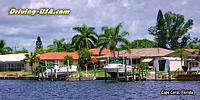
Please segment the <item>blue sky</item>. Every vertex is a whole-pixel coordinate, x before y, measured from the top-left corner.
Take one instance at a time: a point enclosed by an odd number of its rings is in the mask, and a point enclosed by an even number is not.
[[[43,42],[43,46],[45,47],[51,43],[55,39],[65,38],[69,42],[76,32],[72,30],[73,27],[78,26],[85,24],[92,26],[96,28],[97,33],[101,33],[101,27],[105,25],[112,26],[112,27],[121,22],[123,22],[124,30],[129,31],[129,36],[126,37],[131,41],[137,39],[147,38],[153,40],[152,36],[148,34],[148,28],[155,25],[157,13],[160,8],[164,12],[171,11],[185,16],[186,19],[194,19],[194,24],[192,30],[190,30],[191,36],[200,38],[200,2],[199,0],[0,0],[0,39],[6,40],[8,46],[13,47],[17,47],[18,50],[24,47],[32,51],[35,47],[36,36],[40,35]],[[68,9],[72,10],[70,15],[55,15],[51,16],[47,15],[37,15],[33,16],[25,15],[8,15],[9,8],[30,8],[37,9],[41,8]]]

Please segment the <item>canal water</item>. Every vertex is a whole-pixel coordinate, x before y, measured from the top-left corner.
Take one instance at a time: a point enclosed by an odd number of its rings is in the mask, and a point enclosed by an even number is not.
[[[145,100],[169,100],[173,99],[180,100],[199,100],[200,94],[200,82],[198,81],[187,81],[189,82],[181,81],[149,81],[127,82],[109,82],[105,83],[103,80],[91,81],[44,81],[24,80],[0,80],[0,100],[136,100],[140,99]],[[186,95],[180,94],[176,95],[173,93],[183,91],[184,90]],[[167,94],[167,92],[171,92],[171,94]],[[161,94],[166,93],[166,96]]]

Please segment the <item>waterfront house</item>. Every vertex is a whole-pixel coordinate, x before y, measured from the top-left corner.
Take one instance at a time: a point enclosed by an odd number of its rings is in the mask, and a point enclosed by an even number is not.
[[[0,55],[0,71],[27,71],[31,70],[31,67],[23,61],[25,58],[25,53],[21,54],[14,54]]]
[[[72,64],[74,65],[78,65],[78,62],[79,56],[78,52],[47,52],[49,53],[45,53],[38,56],[38,57],[40,61],[40,62],[44,62],[44,66],[52,66],[52,62],[53,64],[57,64],[59,66],[64,66],[63,62],[64,64],[64,59],[66,56],[70,56],[74,59],[73,60]]]
[[[128,63],[134,65],[136,65],[140,63],[141,62],[147,62],[145,63],[151,62],[156,58],[165,57],[169,57],[169,53],[170,54],[174,52],[173,50],[170,50],[162,48],[140,48],[136,49],[132,49],[128,51],[129,50],[116,51],[115,53],[115,57],[120,58],[124,58],[122,57],[126,58]],[[110,56],[113,57],[113,54]]]
[[[200,70],[200,49],[186,49],[184,50],[188,52],[188,56],[186,62],[188,63],[186,63],[190,70],[191,71],[195,71],[193,72],[198,71]]]
[[[96,58],[100,61],[100,64],[102,67],[106,64],[108,56],[112,54],[111,53],[109,49],[104,48],[101,52],[100,54],[100,48],[92,48],[94,49],[89,49],[90,54]]]
[[[161,58],[156,58],[154,61],[154,66],[156,67],[157,71],[161,71],[168,72],[170,70],[171,71],[175,71],[179,69],[180,71],[182,68],[182,66],[184,62],[180,60],[182,59],[178,57],[159,57]]]
[[[100,54],[100,48],[92,48],[94,49],[89,49],[89,53],[90,52],[92,56],[97,56],[95,57],[106,55],[110,55],[110,50],[105,48],[105,49],[102,50]]]
[[[177,70],[175,69],[181,68],[181,62],[180,58],[176,57],[172,57],[171,54],[175,52],[172,50],[161,48],[136,48],[138,49],[134,49],[126,50],[117,51],[113,52],[116,54],[111,53],[106,55],[100,56],[98,58],[110,59],[115,58],[126,59],[126,63],[133,66],[134,67],[138,67],[138,64],[142,62],[146,63],[149,68],[152,68],[157,67],[157,70],[161,69],[163,70],[163,68],[158,68],[160,64],[161,66],[159,67],[162,67],[166,65],[166,68],[165,68],[166,70],[168,65],[173,70]],[[172,66],[172,62],[173,63],[175,62],[179,64],[176,66]],[[163,63],[164,61],[167,62],[167,63]]]
[[[200,50],[198,49],[183,49],[185,50],[187,54],[186,58],[181,59],[184,61],[182,61],[184,66],[185,66],[189,67],[189,71],[196,72],[200,70]],[[176,56],[175,52],[174,52],[170,54],[170,56],[175,57]]]

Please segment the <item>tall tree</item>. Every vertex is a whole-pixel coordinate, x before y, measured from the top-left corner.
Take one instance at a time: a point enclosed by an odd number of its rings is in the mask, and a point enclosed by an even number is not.
[[[148,29],[149,33],[154,36],[154,38],[158,45],[160,47],[174,49],[180,48],[181,46],[181,42],[178,41],[181,40],[192,27],[193,23],[193,21],[192,19],[186,20],[185,19],[183,15],[176,14],[171,12],[168,12],[163,15],[161,10],[159,10],[157,18],[157,22],[156,26],[153,26]]]
[[[75,49],[73,45],[69,42],[67,43],[65,42],[62,47],[63,47],[64,50],[68,52],[76,51],[75,50]]]
[[[127,43],[127,39],[124,37],[129,34],[129,33],[125,31],[121,31],[122,27],[123,29],[122,23],[119,24],[115,27],[110,27],[106,26],[102,27],[103,35],[102,33],[99,37],[98,44],[98,46],[101,47],[100,53],[103,49],[104,48],[109,48],[115,57],[115,53],[114,52],[120,48],[117,47],[118,43]]]
[[[97,37],[98,37],[96,33],[95,32],[95,28],[93,27],[88,26],[84,24],[85,25],[83,25],[80,27],[75,27],[72,29],[76,31],[79,33],[72,38],[72,43],[76,49],[77,50],[79,50],[83,48],[87,49],[95,47],[94,46],[94,45],[97,41]]]
[[[13,52],[12,48],[10,47],[6,47],[6,42],[4,40],[0,40],[0,55],[7,54],[9,54]]]
[[[89,51],[87,50],[89,49],[83,49],[78,51],[79,53],[79,62],[78,60],[79,66],[79,71],[81,71],[80,68],[81,70],[84,66],[86,70],[86,74],[87,74],[87,70],[90,58],[91,58],[91,55]]]
[[[48,45],[48,49],[49,51],[58,52],[64,51],[64,48],[63,50],[62,46],[64,43],[65,39],[63,38],[59,39],[61,40],[54,39],[53,42],[53,44]]]
[[[135,40],[131,42],[131,47],[134,48],[152,48],[156,47],[156,43],[147,39],[142,39],[140,40]]]
[[[79,53],[79,66],[82,67],[80,66],[85,66],[86,64],[86,67],[88,63],[91,57],[91,56],[90,52],[86,49],[83,49],[78,51]]]
[[[37,37],[36,45],[36,49],[38,49],[43,48],[42,43],[40,36]]]
[[[127,42],[122,43],[119,48],[119,50],[128,50],[132,49],[133,45],[132,47],[131,41],[130,43],[127,39]]]
[[[181,46],[182,48],[187,46],[189,43],[190,38],[190,34],[183,36],[181,43]]]

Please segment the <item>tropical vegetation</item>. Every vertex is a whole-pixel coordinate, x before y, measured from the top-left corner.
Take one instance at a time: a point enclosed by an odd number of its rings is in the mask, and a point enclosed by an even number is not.
[[[76,49],[77,50],[85,49],[94,48],[95,46],[96,41],[97,43],[97,37],[98,37],[95,31],[95,28],[93,27],[88,26],[84,24],[85,25],[83,25],[79,27],[74,27],[73,30],[74,30],[79,33],[73,37],[72,40],[72,44]]]
[[[100,52],[101,51],[105,48],[106,48],[110,49],[114,56],[115,58],[115,54],[114,52],[119,49],[118,44],[121,43],[127,44],[128,42],[128,40],[124,37],[127,36],[129,33],[126,31],[122,31],[123,25],[122,27],[122,23],[118,24],[116,27],[112,27],[104,26],[102,28],[103,33],[99,35],[98,42],[97,44],[99,45],[97,46],[101,48]]]
[[[74,50],[71,44],[70,43],[66,43],[65,39],[63,38],[59,39],[54,39],[52,44],[48,45],[47,50],[49,52],[57,52],[70,51],[74,51]]]
[[[159,10],[157,17],[157,23],[156,25],[149,28],[148,30],[151,35],[153,35],[155,40],[159,47],[173,49],[173,50],[187,45],[187,42],[189,38],[188,35],[190,34],[187,34],[190,29],[192,29],[193,21],[194,20],[190,19],[186,20],[183,15],[178,14],[170,12],[167,12],[163,14],[161,10]],[[181,42],[178,41],[181,40]]]
[[[190,33],[189,35],[189,30],[192,29],[193,23],[193,19],[187,19],[182,15],[170,12],[163,13],[160,9],[158,12],[156,25],[152,26],[148,29],[149,34],[153,36],[155,40],[144,39],[128,40],[126,37],[130,34],[125,30],[123,30],[123,25],[124,24],[120,23],[113,27],[107,26],[102,26],[100,34],[97,33],[94,27],[85,24],[72,28],[77,34],[72,37],[71,41],[66,41],[65,38],[58,39],[54,39],[52,43],[47,46],[47,48],[43,48],[42,41],[39,35],[37,38],[34,52],[28,53],[27,48],[22,48],[21,50],[17,50],[13,51],[12,48],[7,46],[5,40],[0,40],[0,55],[14,53],[27,53],[24,61],[30,65],[33,72],[33,65],[37,60],[37,55],[48,52],[65,52],[63,51],[69,52],[78,51],[79,55],[79,68],[82,69],[86,68],[88,65],[92,64],[95,71],[98,64],[95,57],[91,56],[90,52],[88,50],[91,48],[100,48],[100,53],[105,48],[110,49],[115,58],[116,54],[113,52],[120,50],[129,50],[135,48],[153,48],[157,47],[166,48],[170,49],[175,50],[176,56],[180,57],[183,62],[187,57],[187,52],[183,49],[187,48],[191,48],[200,49],[200,39],[197,37],[191,38]],[[70,66],[72,63],[72,59],[70,56],[66,56],[64,60],[65,66],[69,62]],[[41,72],[41,65],[35,68],[37,72]],[[139,64],[143,71],[144,64]],[[182,69],[187,69],[185,64]]]
[[[33,73],[34,69],[34,66],[33,68],[34,63],[38,61],[38,60],[35,53],[31,52],[30,54],[26,54],[25,57],[24,61],[29,64],[30,67],[31,65],[31,70]]]
[[[0,40],[0,55],[7,54],[9,54],[13,52],[12,48],[11,47],[7,47],[6,44],[7,43],[3,40]]]

